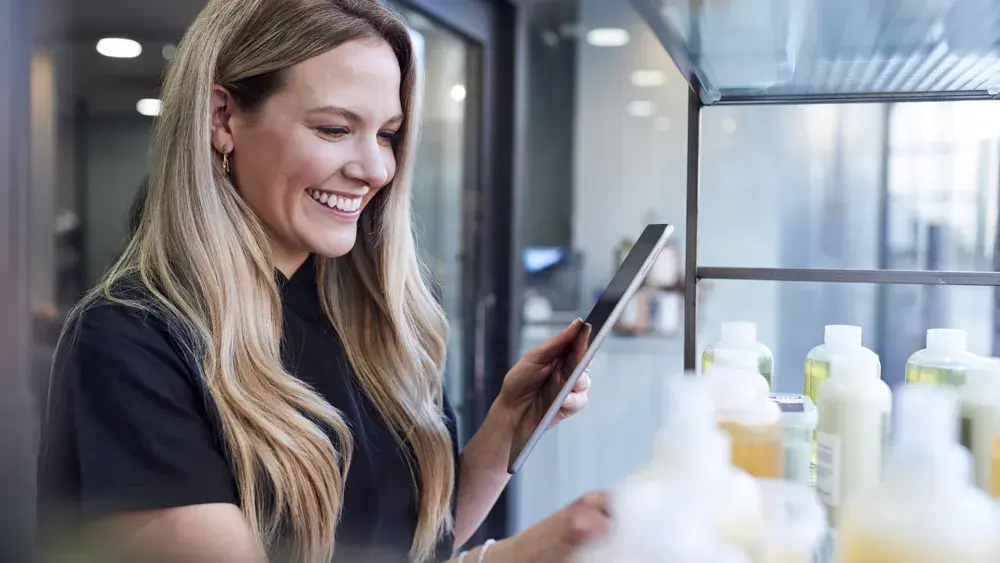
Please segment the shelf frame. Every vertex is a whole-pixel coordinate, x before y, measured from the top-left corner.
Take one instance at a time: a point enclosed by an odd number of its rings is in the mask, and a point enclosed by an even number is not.
[[[694,371],[697,367],[697,346],[698,282],[702,280],[735,280],[785,282],[893,285],[960,286],[993,287],[1000,296],[1000,272],[937,271],[874,269],[832,269],[700,266],[698,260],[700,177],[701,121],[702,108],[714,105],[791,105],[795,104],[890,103],[925,101],[960,101],[997,99],[986,91],[864,93],[770,94],[723,94],[700,75],[685,42],[670,30],[652,0],[629,0],[632,6],[654,33],[690,86],[687,111],[687,171],[685,212],[686,224],[684,245],[685,249],[683,363],[685,371]],[[697,25],[689,31],[689,44],[697,46],[700,42]]]

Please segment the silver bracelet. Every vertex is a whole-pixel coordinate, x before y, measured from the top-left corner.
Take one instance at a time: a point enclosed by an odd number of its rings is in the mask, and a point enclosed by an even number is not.
[[[497,542],[493,539],[488,539],[481,548],[478,558],[478,563],[485,563],[485,559],[487,554],[491,546]]]

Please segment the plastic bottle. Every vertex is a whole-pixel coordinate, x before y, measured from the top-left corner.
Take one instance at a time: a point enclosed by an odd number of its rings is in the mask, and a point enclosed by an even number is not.
[[[756,341],[756,324],[751,322],[741,322],[730,321],[721,323],[721,340],[714,344],[710,345],[704,350],[702,358],[702,373],[707,373],[718,358],[716,352],[721,349],[732,350],[747,350],[755,352],[757,356],[757,371],[765,378],[769,387],[772,385],[773,357],[771,350],[766,346]]]
[[[956,394],[952,391],[924,384],[904,386],[897,394],[896,436],[886,466],[885,478],[881,484],[849,500],[844,512],[839,540],[838,563],[996,563],[1000,558],[1000,505],[971,484],[971,455],[957,443],[959,413]]]
[[[613,520],[609,533],[576,554],[573,563],[660,563],[667,560],[673,563],[752,563],[750,558],[737,549],[725,543],[720,536],[709,504],[693,490],[680,488],[673,484],[641,479],[629,479],[614,492],[611,499]]]
[[[975,365],[980,358],[966,349],[967,335],[965,331],[953,329],[928,329],[926,335],[926,348],[915,353],[908,359],[905,369],[905,378],[908,383],[924,383],[949,386],[960,386],[964,384],[967,370]]]
[[[710,385],[704,378],[687,377],[668,380],[666,401],[667,409],[664,426],[657,437],[652,461],[649,466],[635,475],[632,479],[657,483],[664,488],[693,495],[710,513],[717,525],[718,532],[723,541],[748,554],[753,554],[759,545],[763,523],[763,509],[760,490],[754,479],[731,464],[731,438],[716,425],[713,399]]]
[[[784,471],[784,439],[781,408],[770,398],[770,390],[766,380],[755,370],[757,356],[750,350],[716,349],[716,363],[703,375],[711,386],[718,426],[730,435],[732,446],[731,458],[733,465],[758,478],[781,478]]]
[[[1000,499],[1000,360],[993,358],[983,359],[976,367],[968,369],[966,383],[960,390],[961,400],[961,443],[973,454],[975,482],[978,487]]]
[[[819,389],[818,400],[819,419],[817,429],[818,460],[817,475],[817,490],[828,511],[830,522],[836,528],[839,523],[839,511],[844,500],[859,492],[877,485],[882,478],[883,460],[888,444],[891,420],[892,398],[891,390],[880,378],[879,364],[868,354],[856,352],[848,355],[839,355],[833,358],[830,379]]]
[[[824,510],[814,490],[806,485],[792,483],[785,480],[760,480],[765,509],[765,531],[764,542],[759,561],[763,563],[811,563],[822,543],[827,528]]]
[[[804,392],[815,404],[818,400],[817,391],[821,384],[828,379],[831,359],[834,355],[849,353],[854,353],[860,350],[878,360],[877,354],[862,345],[862,328],[858,326],[846,325],[826,325],[824,329],[824,343],[813,348],[806,356],[805,366]]]
[[[814,441],[815,432],[818,422],[818,411],[809,396],[790,394],[772,394],[771,398],[777,403],[782,413],[782,425],[784,429],[784,465],[783,478],[788,481],[808,486],[815,486]]]

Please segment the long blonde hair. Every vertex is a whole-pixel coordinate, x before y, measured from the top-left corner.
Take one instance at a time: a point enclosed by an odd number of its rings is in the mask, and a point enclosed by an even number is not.
[[[193,355],[200,360],[206,386],[218,409],[243,510],[256,536],[266,546],[274,543],[286,518],[300,560],[328,561],[331,557],[354,440],[341,414],[312,389],[284,370],[280,353],[282,309],[264,227],[231,184],[210,142],[210,93],[214,83],[239,94],[249,81],[277,77],[282,70],[354,39],[373,38],[386,41],[396,52],[402,72],[401,101],[405,117],[396,151],[397,173],[391,184],[378,192],[360,218],[357,243],[348,257],[318,260],[318,288],[325,312],[338,333],[357,378],[406,453],[418,492],[419,517],[409,556],[418,562],[430,558],[438,540],[450,530],[454,472],[452,445],[442,414],[442,378],[448,329],[443,312],[428,289],[416,257],[412,232],[409,172],[416,126],[415,67],[408,31],[400,19],[374,0],[210,0],[188,31],[165,77],[162,111],[156,126],[153,164],[145,209],[135,237],[100,285],[75,309],[76,316],[102,297],[122,301],[113,288],[137,279],[152,299],[125,303],[158,311],[186,335]],[[262,497],[261,484],[271,485],[273,503]]]

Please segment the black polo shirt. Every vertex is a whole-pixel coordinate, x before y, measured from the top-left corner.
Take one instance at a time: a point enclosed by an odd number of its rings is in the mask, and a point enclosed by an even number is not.
[[[148,510],[204,503],[239,503],[239,495],[226,457],[221,428],[212,400],[203,385],[198,362],[185,351],[184,337],[153,314],[105,301],[85,312],[75,331],[70,331],[60,347],[54,370],[40,461],[40,529],[65,530],[81,520],[125,511]],[[354,455],[347,479],[335,561],[404,561],[416,528],[418,509],[417,491],[403,453],[374,406],[358,384],[335,331],[322,312],[317,292],[315,263],[311,258],[289,280],[277,273],[283,304],[282,358],[287,369],[318,392],[344,415],[354,434]],[[445,414],[455,447],[456,471],[458,450],[455,416],[446,399]],[[449,557],[453,538],[445,538],[439,543],[438,560]]]

